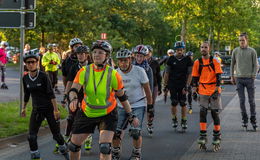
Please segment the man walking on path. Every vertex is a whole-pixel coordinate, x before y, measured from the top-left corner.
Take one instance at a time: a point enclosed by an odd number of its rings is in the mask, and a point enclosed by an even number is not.
[[[257,59],[257,55],[256,50],[248,46],[248,36],[246,33],[242,33],[239,37],[239,42],[240,46],[234,49],[232,54],[230,72],[231,70],[231,82],[237,86],[237,90],[240,102],[240,105],[243,124],[241,125],[246,128],[247,128],[248,121],[248,117],[245,105],[245,87],[247,90],[249,103],[250,105],[250,111],[251,115],[250,120],[255,131],[257,127],[256,122],[255,100],[255,85],[254,83],[257,72],[258,64]]]

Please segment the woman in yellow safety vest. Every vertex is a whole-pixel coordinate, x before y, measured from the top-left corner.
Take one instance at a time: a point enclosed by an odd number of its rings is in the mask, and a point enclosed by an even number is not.
[[[135,115],[133,115],[130,105],[123,89],[123,85],[122,78],[118,72],[107,65],[107,60],[112,52],[112,46],[106,41],[99,40],[94,42],[91,48],[94,63],[79,70],[75,78],[71,89],[68,94],[69,98],[70,108],[74,112],[80,105],[80,110],[78,110],[75,119],[73,126],[71,141],[68,146],[70,151],[70,156],[71,160],[80,160],[80,149],[82,144],[89,134],[94,133],[95,128],[97,125],[100,132],[99,133],[100,160],[107,160],[111,159],[111,143],[117,126],[117,122],[118,118],[116,109],[117,105],[115,95],[118,98],[125,109],[128,115],[128,120],[133,126],[138,127],[139,122]],[[84,90],[84,98],[82,102],[78,102],[77,94],[82,86]]]

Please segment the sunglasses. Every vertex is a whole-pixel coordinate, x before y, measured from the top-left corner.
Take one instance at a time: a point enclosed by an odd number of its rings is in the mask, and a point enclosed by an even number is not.
[[[24,63],[29,64],[33,64],[37,62],[38,61],[27,61]]]

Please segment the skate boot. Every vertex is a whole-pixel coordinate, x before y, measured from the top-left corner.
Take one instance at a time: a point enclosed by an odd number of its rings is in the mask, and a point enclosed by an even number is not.
[[[216,152],[219,150],[220,150],[220,148],[221,136],[220,131],[213,131],[213,138],[212,143],[213,147],[213,151]]]
[[[63,136],[65,143],[68,143],[70,140],[70,136],[63,135],[65,136]]]
[[[148,122],[147,126],[147,130],[150,137],[151,136],[153,135],[153,124],[150,122]]]
[[[2,83],[1,88],[2,89],[8,89],[8,86],[4,83]]]
[[[256,131],[258,126],[257,127],[256,117],[254,116],[253,115],[250,119],[250,121],[252,125],[254,131]]]
[[[176,130],[178,126],[178,122],[177,117],[176,117],[172,119],[172,127]]]
[[[54,148],[53,153],[58,154],[59,154],[59,145],[57,143],[55,146],[55,150]]]
[[[199,148],[201,150],[206,150],[207,149],[206,145],[207,141],[207,136],[206,131],[200,131],[200,136],[198,140]]]
[[[65,160],[70,160],[67,146],[66,145],[66,144],[62,145],[59,145],[59,152],[64,156]]]
[[[128,159],[131,160],[141,160],[141,148],[137,149],[135,147],[132,152],[132,154],[130,158]]]
[[[187,126],[187,120],[186,119],[182,119],[181,122],[182,132],[186,132]]]
[[[85,143],[84,147],[86,151],[90,151],[92,148],[92,135],[89,135],[86,140]]]
[[[112,160],[119,160],[120,158],[120,147],[114,147],[116,148],[112,147]]]
[[[40,152],[38,151],[33,151],[35,152],[31,152],[31,160],[41,160],[40,156]]]
[[[192,114],[192,105],[189,105],[189,108],[188,113],[191,114]]]
[[[249,130],[247,129],[248,127],[248,117],[247,116],[243,116],[242,121],[242,127],[245,131]]]

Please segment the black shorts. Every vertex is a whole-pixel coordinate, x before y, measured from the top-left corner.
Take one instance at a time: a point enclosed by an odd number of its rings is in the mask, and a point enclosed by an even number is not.
[[[179,103],[181,107],[186,106],[186,94],[183,94],[182,92],[183,88],[170,88],[170,98],[172,102],[172,104],[171,102],[172,106],[177,106]]]
[[[91,118],[87,117],[83,111],[79,110],[76,115],[75,120],[73,124],[72,130],[72,134],[92,133],[94,133],[96,126],[98,126],[98,129],[101,130],[106,130],[115,132],[116,130],[118,119],[118,114],[116,108],[114,110],[107,115],[105,116],[95,118]]]

